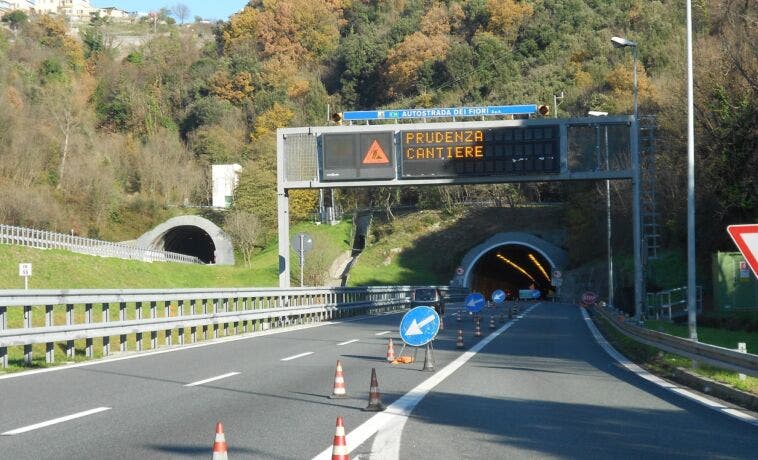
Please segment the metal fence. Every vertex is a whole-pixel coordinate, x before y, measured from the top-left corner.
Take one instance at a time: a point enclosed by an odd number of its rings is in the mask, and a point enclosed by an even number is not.
[[[118,343],[118,352],[141,351],[145,348],[156,349],[161,343],[168,346],[234,334],[265,330],[295,324],[303,324],[357,314],[370,314],[404,308],[409,302],[411,286],[389,287],[329,288],[206,289],[144,290],[14,290],[0,291],[0,366],[7,367],[10,361],[27,364],[33,364],[33,349],[36,344],[39,352],[44,351],[46,364],[55,362],[56,343],[60,345],[59,354],[69,360],[78,354],[90,359],[96,355],[94,339],[99,339],[102,347],[98,355],[107,356],[111,354],[111,339]],[[464,291],[445,288],[452,300],[456,300]]]
[[[647,293],[647,315],[650,317],[654,316],[656,319],[660,318],[664,313],[670,322],[674,316],[683,315],[687,313],[687,287],[680,287],[653,293]],[[697,313],[702,312],[702,305],[703,299],[702,286],[696,286],[696,297]]]
[[[107,242],[94,239],[42,230],[0,224],[0,244],[12,244],[41,249],[64,249],[79,253],[104,257],[112,257],[124,259],[134,259],[148,262],[161,261],[202,264],[201,260],[193,256],[132,246],[126,244]]]

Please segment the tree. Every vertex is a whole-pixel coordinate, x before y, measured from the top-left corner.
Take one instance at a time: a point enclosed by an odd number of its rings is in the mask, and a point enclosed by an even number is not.
[[[20,10],[14,10],[4,14],[0,20],[3,22],[9,23],[11,28],[15,36],[20,26],[26,23],[28,19],[28,17],[26,13]]]
[[[183,26],[185,19],[189,17],[190,13],[190,10],[188,6],[182,3],[178,3],[172,7],[171,10],[172,14],[177,17]]]
[[[230,236],[237,250],[241,252],[246,265],[250,267],[251,258],[258,244],[259,239],[261,239],[262,225],[260,221],[254,214],[241,210],[234,210],[226,216],[224,224],[224,229]]]

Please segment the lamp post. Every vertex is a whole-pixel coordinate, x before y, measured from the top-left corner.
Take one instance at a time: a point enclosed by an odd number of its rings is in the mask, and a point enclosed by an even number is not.
[[[633,181],[633,219],[634,257],[635,273],[634,278],[635,292],[634,301],[635,321],[639,323],[642,319],[643,272],[642,267],[642,239],[640,197],[639,136],[638,105],[637,60],[637,43],[620,37],[612,37],[611,41],[614,47],[619,48],[631,47],[633,51],[633,116],[632,149]]]
[[[607,232],[607,255],[608,277],[608,306],[614,306],[614,283],[611,240],[612,234],[611,204],[610,185],[610,180],[606,178],[606,210]],[[610,171],[609,156],[608,133],[607,126],[604,126],[605,157],[606,171]],[[608,112],[594,111],[589,111],[587,115],[594,116],[607,116]]]
[[[633,112],[635,119],[638,117],[638,93],[637,70],[637,43],[623,38],[615,36],[611,38],[612,45],[617,48],[631,47],[633,51]]]
[[[687,126],[688,138],[688,174],[687,213],[687,305],[689,338],[694,341],[698,341],[696,326],[696,276],[695,257],[696,253],[695,244],[695,199],[694,184],[695,180],[694,151],[694,108],[692,38],[692,15],[691,0],[686,0],[687,33],[687,82],[688,116]]]

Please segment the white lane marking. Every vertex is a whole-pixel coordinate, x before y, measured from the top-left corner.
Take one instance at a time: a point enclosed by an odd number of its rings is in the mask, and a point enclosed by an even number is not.
[[[601,334],[587,313],[583,308],[581,312],[585,322],[591,333],[600,346],[613,358],[629,371],[636,374],[640,377],[681,396],[699,403],[712,409],[756,426],[758,426],[758,418],[752,416],[736,409],[726,407],[722,404],[665,381],[642,368],[629,360],[618,352]]]
[[[240,372],[231,372],[226,374],[225,374],[195,382],[184,385],[186,387],[198,386],[207,383],[219,380],[236,375],[240,374]]]
[[[304,353],[303,353],[285,358],[282,358],[281,361],[288,361],[313,354],[315,353],[313,352],[306,352]]]
[[[375,333],[375,336],[379,336],[384,335],[391,333],[391,331],[381,331],[383,332]]]
[[[361,445],[377,432],[379,433],[372,446],[371,458],[393,459],[398,458],[401,435],[395,427],[395,425],[406,423],[408,417],[416,406],[429,392],[472,358],[483,348],[515,323],[510,321],[484,338],[449,364],[421,383],[386,408],[384,412],[378,413],[346,435],[346,442],[349,453]],[[333,446],[330,446],[317,455],[313,460],[330,460]],[[539,302],[528,309],[523,313],[528,313],[539,305]],[[384,427],[388,427],[389,431],[386,435],[381,431]],[[381,449],[381,452],[376,452],[374,448]]]
[[[16,435],[53,425],[72,420],[90,415],[109,410],[112,409],[109,407],[101,407],[81,412],[58,418],[13,430],[2,433],[1,435],[6,436]]]
[[[352,339],[354,340],[349,340],[344,342],[338,343],[337,346],[341,346],[356,342],[360,341],[358,340],[360,339]]]

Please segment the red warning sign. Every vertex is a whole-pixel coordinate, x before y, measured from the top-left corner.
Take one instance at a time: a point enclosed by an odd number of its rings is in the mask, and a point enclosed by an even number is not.
[[[369,149],[362,162],[362,164],[389,164],[390,160],[389,159],[379,144],[378,140],[373,140],[373,141]]]

